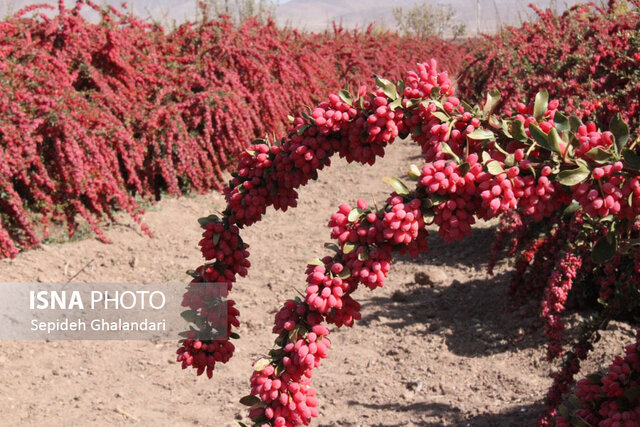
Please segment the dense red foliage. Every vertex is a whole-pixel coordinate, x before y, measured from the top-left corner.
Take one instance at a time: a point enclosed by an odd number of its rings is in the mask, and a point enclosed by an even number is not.
[[[543,11],[534,7],[539,20],[525,23],[521,28],[509,27],[498,34],[477,40],[468,58],[469,66],[465,68],[460,80],[460,90],[465,98],[477,101],[482,94],[494,88],[500,90],[502,95],[501,108],[509,114],[516,111],[517,103],[530,99],[542,89],[547,89],[552,97],[563,100],[566,112],[575,113],[585,119],[595,120],[600,124],[606,125],[615,113],[620,113],[636,128],[640,123],[640,77],[636,71],[640,65],[640,14],[637,8],[640,4],[638,0],[610,0],[608,8],[602,9],[591,4],[577,5],[559,16],[548,10]]]
[[[450,56],[450,45],[439,40],[420,42],[388,33],[348,31],[338,28],[319,35],[278,29],[272,21],[264,24],[250,19],[237,27],[227,20],[187,23],[170,32],[110,9],[104,11],[89,1],[78,1],[74,9],[66,10],[61,0],[58,15],[52,18],[40,13],[46,6],[26,8],[0,25],[0,143],[2,150],[0,178],[0,255],[13,257],[20,249],[36,246],[45,235],[51,220],[66,222],[72,234],[81,215],[104,241],[97,222],[117,209],[127,210],[138,222],[141,211],[134,197],[157,198],[163,190],[175,195],[186,189],[200,191],[219,189],[224,170],[253,139],[283,131],[288,113],[317,100],[317,94],[370,81],[374,72],[399,77],[401,70],[427,56],[439,57],[452,69],[457,69],[461,55]],[[84,6],[101,12],[101,21],[94,25],[79,14]]]

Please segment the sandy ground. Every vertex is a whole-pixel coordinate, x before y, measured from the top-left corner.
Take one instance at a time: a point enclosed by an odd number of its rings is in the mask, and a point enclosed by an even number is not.
[[[506,289],[510,273],[507,265],[500,265],[492,278],[484,270],[492,235],[491,226],[480,224],[472,238],[446,246],[434,232],[430,240],[431,251],[417,260],[402,258],[395,262],[385,287],[372,292],[362,288],[355,295],[363,305],[363,319],[354,327],[337,330],[331,333],[332,350],[314,376],[322,411],[314,426],[335,426],[533,425],[550,381],[541,326],[530,306],[510,312]],[[412,162],[420,165],[419,148],[400,140],[375,167],[361,167],[336,160],[333,166],[320,174],[319,180],[302,190],[298,209],[285,213],[270,211],[264,221],[244,231],[244,240],[251,245],[251,273],[234,287],[234,297],[240,307],[242,324],[236,354],[230,363],[217,367],[212,381],[181,369],[175,361],[176,342],[105,341],[0,342],[0,425],[190,425],[233,426],[247,414],[237,400],[247,393],[252,361],[270,348],[274,338],[270,332],[274,313],[284,301],[304,289],[305,261],[324,254],[323,243],[329,240],[328,219],[342,201],[354,203],[357,196],[382,201],[391,190],[380,180],[384,176],[402,176]],[[200,233],[196,219],[224,207],[224,200],[218,193],[164,200],[151,208],[144,218],[155,234],[154,240],[141,235],[124,215],[118,224],[108,226],[105,233],[114,243],[106,246],[92,238],[43,247],[0,262],[0,274],[3,282],[61,282],[77,274],[76,282],[188,282],[184,272],[202,262],[197,246]],[[613,323],[600,341],[588,367],[598,367],[622,351],[623,345],[632,341],[632,329],[625,324]]]

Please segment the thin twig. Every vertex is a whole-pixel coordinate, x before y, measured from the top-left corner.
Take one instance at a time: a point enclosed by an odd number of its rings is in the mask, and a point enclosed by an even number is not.
[[[117,406],[114,410],[114,411],[123,415],[135,421],[135,422],[139,422],[140,420],[136,417],[130,414],[122,409],[118,407]]]
[[[87,268],[90,264],[94,262],[95,259],[91,259],[88,263],[83,266],[77,273],[68,280],[65,284],[69,284],[72,281]]]

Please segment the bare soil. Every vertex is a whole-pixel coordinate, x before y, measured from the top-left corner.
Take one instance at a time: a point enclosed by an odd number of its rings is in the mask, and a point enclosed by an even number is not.
[[[321,426],[347,426],[534,425],[550,382],[550,366],[545,360],[544,338],[534,305],[513,309],[506,292],[510,274],[509,265],[499,264],[494,277],[484,273],[492,237],[492,224],[478,224],[474,235],[465,241],[447,245],[433,232],[430,241],[431,251],[418,259],[400,258],[394,264],[385,287],[376,291],[360,290],[354,295],[363,305],[363,319],[353,327],[333,331],[331,353],[313,377],[321,404],[320,417],[312,423]],[[380,180],[384,176],[402,176],[412,162],[420,165],[419,148],[406,141],[398,141],[374,167],[363,167],[336,160],[332,167],[320,173],[319,180],[302,189],[298,208],[285,213],[270,211],[262,222],[242,232],[250,246],[252,267],[248,277],[239,281],[232,291],[242,313],[236,355],[228,364],[217,367],[212,381],[181,369],[175,360],[176,342],[102,341],[0,342],[0,425],[194,425],[231,426],[246,418],[246,411],[237,401],[247,393],[252,361],[270,348],[274,338],[271,332],[273,316],[282,303],[304,289],[306,261],[324,254],[323,243],[330,239],[326,222],[341,202],[355,202],[356,197],[383,201],[391,190]],[[224,208],[223,196],[214,193],[195,197],[166,198],[150,209],[144,219],[156,235],[152,240],[138,232],[125,215],[105,230],[113,244],[104,245],[93,238],[46,246],[0,262],[2,282],[58,282],[73,279],[78,282],[188,282],[185,271],[202,263],[198,247],[200,232],[196,219]],[[631,326],[615,322],[605,332],[586,368],[590,370],[605,365],[633,339]]]

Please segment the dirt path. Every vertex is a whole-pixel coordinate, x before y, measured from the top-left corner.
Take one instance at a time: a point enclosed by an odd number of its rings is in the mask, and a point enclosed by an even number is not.
[[[362,289],[354,295],[363,305],[363,320],[353,328],[332,332],[332,350],[314,377],[321,405],[321,415],[314,425],[330,426],[525,425],[534,423],[541,399],[550,383],[547,364],[544,360],[544,338],[535,317],[526,316],[527,310],[509,311],[505,292],[510,270],[501,264],[493,277],[486,276],[484,265],[492,237],[490,227],[481,224],[471,239],[447,246],[433,232],[430,252],[417,260],[403,258],[394,263],[386,287],[372,292]],[[319,180],[302,190],[298,209],[285,213],[270,211],[264,220],[242,234],[251,247],[252,272],[234,287],[234,296],[240,308],[242,325],[235,358],[215,370],[213,380],[195,376],[193,370],[182,371],[175,361],[176,342],[108,341],[0,342],[0,425],[105,425],[109,424],[233,426],[247,414],[237,400],[247,393],[251,360],[269,349],[274,338],[271,332],[273,315],[282,303],[304,287],[306,261],[324,254],[323,243],[330,239],[326,222],[341,202],[354,203],[357,196],[382,201],[391,189],[380,180],[384,176],[401,176],[411,163],[420,164],[418,148],[402,140],[389,149],[389,154],[374,167],[366,168],[336,160],[333,166],[320,174]],[[142,237],[123,216],[123,223],[109,227],[106,234],[114,243],[108,246],[91,239],[55,245],[21,254],[17,259],[0,261],[2,281],[66,281],[88,264],[75,280],[87,282],[188,282],[184,272],[202,262],[197,247],[200,232],[196,219],[224,206],[223,198],[216,193],[194,198],[164,199],[144,216],[157,238]],[[633,338],[630,327],[614,323],[599,344],[590,367],[607,361]],[[523,337],[523,330],[537,331]]]

